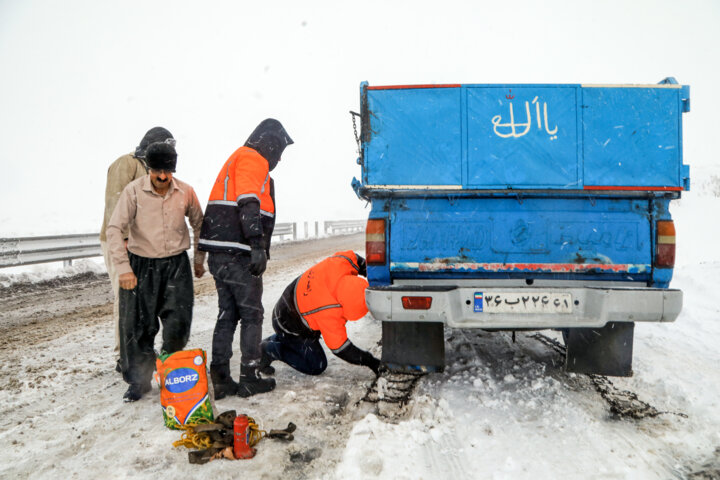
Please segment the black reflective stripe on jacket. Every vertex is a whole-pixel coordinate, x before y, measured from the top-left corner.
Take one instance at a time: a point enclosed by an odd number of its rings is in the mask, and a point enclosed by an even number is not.
[[[288,285],[273,309],[273,320],[280,330],[290,335],[297,336],[301,338],[320,338],[320,332],[311,329],[300,315],[298,311],[295,299],[296,287],[300,277],[298,276],[292,283]]]
[[[209,201],[205,213],[199,241],[199,249],[208,252],[245,253],[250,252],[253,241],[258,240],[265,250],[269,259],[271,239],[275,223],[275,216],[271,213],[260,210],[258,200],[251,196],[243,196],[236,201],[232,200],[219,200]],[[275,201],[274,180],[269,177],[270,193],[274,205]]]

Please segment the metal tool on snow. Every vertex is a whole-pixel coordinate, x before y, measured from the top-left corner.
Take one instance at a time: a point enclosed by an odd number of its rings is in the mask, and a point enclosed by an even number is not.
[[[255,446],[265,437],[288,441],[293,440],[292,432],[296,431],[296,425],[290,422],[286,429],[265,431],[261,429],[253,418],[243,414],[237,416],[235,410],[230,410],[219,415],[214,422],[204,421],[200,423],[188,424],[182,427],[183,431],[181,439],[174,442],[173,446],[178,447],[182,446],[196,450],[188,452],[189,462],[195,464],[203,464],[216,459],[224,458],[233,460],[253,458],[256,452]]]

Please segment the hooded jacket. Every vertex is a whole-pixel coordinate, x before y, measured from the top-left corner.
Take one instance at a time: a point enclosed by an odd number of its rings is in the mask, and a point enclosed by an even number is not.
[[[275,222],[274,182],[268,173],[277,165],[286,146],[293,143],[280,123],[273,119],[266,119],[257,126],[244,145],[232,154],[224,164],[217,177],[209,198],[202,227],[199,245],[200,250],[210,252],[241,253],[249,253],[253,247],[263,247],[268,255]]]

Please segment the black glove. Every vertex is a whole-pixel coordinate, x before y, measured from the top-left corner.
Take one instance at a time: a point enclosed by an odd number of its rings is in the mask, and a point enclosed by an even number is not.
[[[373,355],[368,352],[363,352],[362,365],[364,365],[371,369],[377,376],[382,370],[382,365],[379,359],[375,358]]]
[[[358,273],[360,276],[367,277],[367,267],[365,258],[361,256],[356,253],[358,267],[359,267]]]
[[[251,250],[250,273],[255,276],[259,276],[262,275],[266,268],[267,262],[267,255],[265,249],[259,246],[253,246]]]

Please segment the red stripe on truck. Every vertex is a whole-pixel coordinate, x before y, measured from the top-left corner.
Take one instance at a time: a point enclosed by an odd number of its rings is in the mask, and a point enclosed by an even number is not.
[[[587,186],[583,186],[584,190],[600,190],[623,191],[681,191],[684,189],[681,187],[655,186]]]
[[[439,88],[456,88],[461,87],[461,84],[427,84],[423,85],[403,85],[381,86],[367,87],[368,90],[386,90],[409,89],[416,89]]]
[[[566,273],[594,272],[639,273],[649,271],[651,266],[643,264],[611,264],[589,263],[469,263],[446,263],[442,262],[426,263],[400,262],[391,264],[391,270],[416,270],[420,272],[429,272],[463,270],[489,271],[504,272],[512,271]]]

